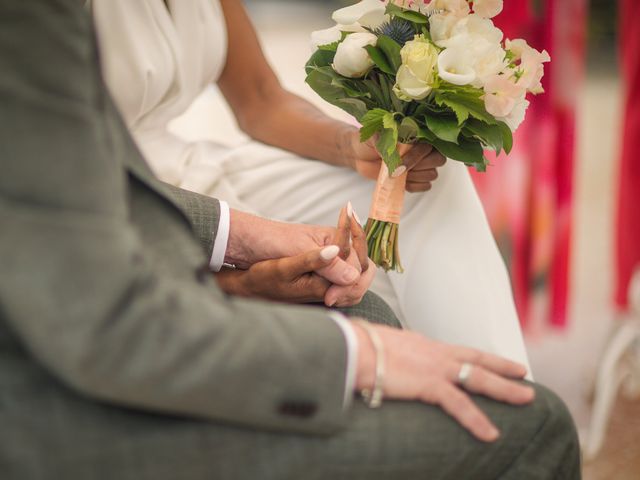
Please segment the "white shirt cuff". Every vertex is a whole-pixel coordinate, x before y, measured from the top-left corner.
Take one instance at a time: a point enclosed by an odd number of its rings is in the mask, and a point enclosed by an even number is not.
[[[345,378],[345,386],[343,404],[345,409],[349,407],[353,398],[355,387],[358,351],[358,339],[347,317],[337,312],[330,312],[330,318],[335,321],[342,331],[345,338],[347,349],[347,368]]]
[[[228,204],[224,201],[219,201],[220,211],[220,217],[211,257],[209,265],[212,272],[219,272],[224,262],[225,255],[227,247],[230,230],[230,213]]]

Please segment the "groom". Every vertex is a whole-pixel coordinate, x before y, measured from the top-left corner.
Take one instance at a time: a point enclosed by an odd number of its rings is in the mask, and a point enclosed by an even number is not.
[[[349,320],[325,310],[265,303],[224,295],[205,268],[222,231],[218,201],[168,187],[155,179],[138,153],[102,85],[92,25],[79,0],[0,0],[0,476],[4,479],[303,479],[496,478],[517,479],[580,478],[576,433],[565,406],[548,390],[513,380],[524,376],[523,367],[490,355],[434,342],[411,332]],[[292,226],[288,236],[253,239],[235,223],[232,213],[224,256],[250,264],[280,253],[281,243],[309,245],[306,228]],[[358,312],[392,324],[386,307],[367,297]],[[352,394],[364,390],[382,392],[387,399],[380,409],[370,409]]]

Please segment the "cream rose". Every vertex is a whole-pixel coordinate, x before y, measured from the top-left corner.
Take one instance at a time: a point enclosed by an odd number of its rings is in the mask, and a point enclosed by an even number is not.
[[[417,35],[415,39],[406,43],[400,52],[402,60],[402,64],[397,73],[394,91],[398,97],[406,101],[424,99],[430,92],[436,75],[438,55],[438,51],[434,45],[423,37]]]
[[[377,42],[377,38],[374,34],[367,32],[360,32],[350,34],[339,44],[334,58],[333,69],[338,73],[346,77],[353,78],[363,77],[373,67],[374,63],[367,52],[364,47],[368,45],[375,46]]]

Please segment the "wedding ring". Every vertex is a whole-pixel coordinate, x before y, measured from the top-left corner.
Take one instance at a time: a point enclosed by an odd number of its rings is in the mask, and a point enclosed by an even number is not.
[[[464,362],[461,366],[457,376],[457,382],[463,389],[471,374],[473,365],[468,362]]]

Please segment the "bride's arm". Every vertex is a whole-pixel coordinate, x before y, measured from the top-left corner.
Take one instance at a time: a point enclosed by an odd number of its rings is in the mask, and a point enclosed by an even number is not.
[[[283,88],[265,58],[253,27],[241,2],[237,0],[221,0],[228,28],[228,53],[226,65],[218,84],[233,111],[241,129],[256,140],[285,149],[304,157],[323,161],[330,164],[353,168],[366,178],[376,179],[380,166],[380,157],[371,143],[360,143],[358,128],[328,117],[310,103]],[[410,170],[405,188],[409,191],[425,191],[431,188],[431,182],[437,178],[436,168],[444,164],[445,158],[428,144],[419,144],[408,150],[403,157],[404,165]]]
[[[355,150],[359,147],[357,128],[326,116],[313,105],[283,88],[265,58],[253,27],[241,2],[237,0],[221,0],[228,28],[228,54],[225,69],[217,83],[233,111],[241,129],[256,140],[291,151],[302,156],[319,160],[336,165],[354,167]]]

